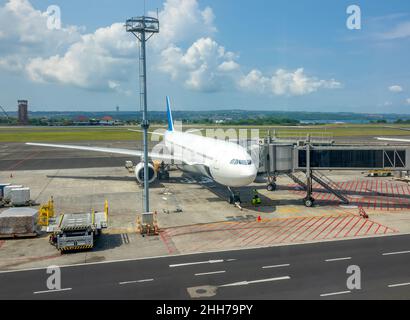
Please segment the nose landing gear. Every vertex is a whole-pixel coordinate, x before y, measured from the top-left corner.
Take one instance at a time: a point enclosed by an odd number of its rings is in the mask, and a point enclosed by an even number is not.
[[[229,203],[233,205],[234,205],[242,210],[241,203],[242,205],[242,203],[239,192],[234,193],[230,187],[228,187],[229,192],[230,194]]]
[[[238,203],[241,204],[241,200],[239,192],[236,192],[236,193],[231,190],[232,189],[228,187],[228,189],[230,193],[230,204],[234,204]]]

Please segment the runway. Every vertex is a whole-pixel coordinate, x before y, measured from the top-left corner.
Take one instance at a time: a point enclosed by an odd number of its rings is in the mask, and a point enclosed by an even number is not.
[[[157,258],[131,261],[123,261],[65,267],[61,269],[61,288],[57,291],[48,291],[46,284],[49,276],[44,269],[15,272],[0,273],[0,299],[121,299],[156,300],[169,299],[173,300],[188,299],[226,299],[230,300],[259,299],[410,299],[410,235],[403,235],[357,240],[352,240],[293,246],[274,247],[270,248]],[[347,268],[353,265],[361,268],[361,290],[352,290],[347,287]]]
[[[117,167],[124,166],[126,160],[130,160],[136,163],[139,159],[129,156],[125,156],[102,153],[90,152],[74,150],[66,150],[51,148],[28,146],[21,143],[4,144],[0,148],[0,171],[5,171],[42,170],[70,169],[91,168]],[[94,146],[108,146],[116,148],[124,147],[132,149],[138,149],[137,143],[124,142],[120,143],[106,142],[93,143]],[[82,143],[76,143],[76,145],[90,145],[90,142]]]

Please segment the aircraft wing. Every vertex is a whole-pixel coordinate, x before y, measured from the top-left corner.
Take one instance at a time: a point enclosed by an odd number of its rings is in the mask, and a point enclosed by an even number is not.
[[[165,133],[153,132],[148,132],[148,134],[154,135],[165,136]],[[128,131],[142,133],[144,133],[144,131],[142,130],[128,129]]]
[[[35,146],[68,149],[77,150],[90,151],[106,153],[126,155],[139,157],[143,157],[143,151],[126,149],[115,148],[95,147],[85,146],[65,145],[53,144],[31,143],[26,143],[26,145]],[[149,153],[149,157],[155,160],[177,160],[183,162],[183,160],[176,157],[170,154]]]
[[[406,139],[392,138],[384,138],[378,137],[380,138],[376,138],[377,140],[382,141],[400,142],[409,142],[410,144],[410,139]]]

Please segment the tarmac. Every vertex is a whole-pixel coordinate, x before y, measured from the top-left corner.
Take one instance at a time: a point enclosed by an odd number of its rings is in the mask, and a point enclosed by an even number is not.
[[[153,183],[151,190],[152,211],[156,211],[161,231],[159,236],[143,237],[137,233],[136,224],[137,216],[142,210],[142,189],[137,183],[133,173],[129,173],[124,166],[126,160],[139,161],[135,159],[78,151],[53,150],[16,144],[5,144],[0,147],[0,182],[21,184],[30,187],[32,199],[40,204],[48,201],[53,195],[57,213],[77,213],[103,209],[105,200],[109,201],[110,208],[109,227],[97,242],[95,248],[91,251],[62,255],[53,247],[48,244],[48,238],[46,234],[34,239],[18,239],[0,240],[0,270],[16,270],[28,268],[46,267],[50,265],[68,265],[137,258],[254,248],[346,240],[359,238],[382,237],[410,233],[410,192],[406,183],[394,181],[390,178],[368,178],[365,172],[326,172],[342,188],[349,185],[344,191],[351,197],[353,205],[343,206],[329,194],[315,186],[315,192],[318,199],[316,208],[305,208],[302,203],[303,194],[289,178],[279,177],[277,192],[268,192],[262,182],[240,190],[243,201],[243,211],[227,203],[228,194],[227,189],[204,178],[184,175],[178,171],[171,171],[171,181]],[[263,205],[254,208],[250,203],[254,189],[258,189]],[[97,145],[133,148],[132,142],[102,142]],[[384,190],[383,199],[374,205],[369,199],[380,198],[380,186],[395,186]],[[370,219],[363,219],[359,214],[359,207],[362,203]],[[375,185],[370,187],[369,181]]]
[[[173,300],[217,300],[284,300],[288,299],[321,300],[342,299],[346,300],[385,299],[410,299],[410,279],[408,271],[410,260],[409,235],[380,238],[362,239],[291,246],[216,252],[191,255],[157,257],[153,259],[134,259],[126,261],[98,262],[60,268],[61,286],[54,290],[48,286],[50,274],[56,274],[55,267],[48,272],[44,269],[34,269],[17,272],[0,273],[0,299],[45,300],[89,300],[102,299],[153,300],[158,301],[158,307],[163,305],[162,299]],[[193,309],[192,314],[202,311]]]
[[[91,168],[114,167],[123,165],[131,157],[125,157],[118,155],[72,150],[68,151],[59,149],[52,149],[41,147],[27,146],[21,143],[5,143],[0,146],[0,171],[12,171],[10,172],[29,170],[71,169],[78,168]],[[140,143],[130,142],[100,142],[76,142],[71,144],[86,146],[87,145],[118,148],[122,147],[131,149],[140,147]],[[138,161],[138,159],[131,159],[131,160]]]

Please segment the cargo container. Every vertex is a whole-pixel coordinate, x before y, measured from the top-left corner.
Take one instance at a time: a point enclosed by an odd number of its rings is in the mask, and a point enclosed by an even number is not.
[[[0,238],[30,237],[37,236],[38,232],[37,224],[38,216],[38,210],[30,208],[12,208],[7,210],[0,213]]]
[[[9,183],[7,184],[0,184],[0,199],[3,199],[4,189],[6,187],[12,185]]]
[[[14,189],[24,188],[23,187],[22,185],[10,185],[5,187],[4,188],[3,200],[6,202],[12,201],[11,200],[11,191]]]
[[[11,190],[11,204],[14,206],[22,206],[29,205],[30,201],[30,188],[17,188]]]

